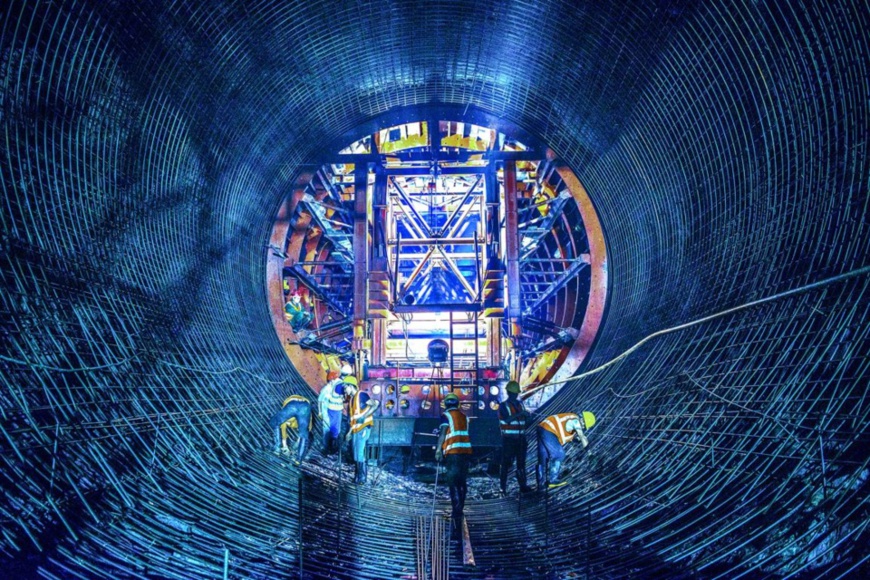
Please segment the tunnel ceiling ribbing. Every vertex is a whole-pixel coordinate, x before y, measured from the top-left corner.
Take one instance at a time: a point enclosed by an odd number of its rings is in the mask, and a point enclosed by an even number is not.
[[[150,564],[181,573],[172,551],[192,549],[191,536],[208,548],[201,575],[214,577],[222,543],[232,545],[241,569],[268,570],[258,557],[294,566],[296,552],[268,552],[260,538],[294,534],[295,509],[276,499],[273,479],[286,472],[259,458],[265,417],[286,390],[302,389],[274,337],[263,291],[266,235],[275,209],[302,163],[316,162],[323,146],[379,113],[423,103],[470,105],[514,122],[547,143],[574,168],[597,205],[608,237],[613,293],[595,361],[605,361],[650,331],[866,265],[870,239],[867,231],[868,13],[861,2],[767,3],[722,6],[682,2],[635,3],[395,2],[83,3],[16,2],[2,15],[2,125],[4,325],[2,389],[4,422],[2,554],[33,567],[52,556],[54,573],[73,564],[74,545],[87,561],[146,549],[142,538],[168,526],[170,535],[139,565],[112,556],[117,571]],[[796,544],[840,572],[865,555],[853,508],[866,506],[866,443],[867,291],[863,277],[656,342],[610,374],[565,390],[552,407],[561,410],[594,401],[602,411],[598,459],[579,466],[586,486],[559,499],[552,525],[575,522],[580,508],[594,508],[597,543],[587,552],[600,577],[616,575],[630,537],[643,546],[636,565],[660,571],[658,557],[727,574],[757,556],[771,573],[812,565],[776,543],[769,551],[733,536],[715,536],[703,552],[691,530],[712,530],[710,488],[728,483],[734,490],[714,499],[733,526],[755,525],[754,543],[769,545],[778,532],[754,511],[761,501],[793,497],[770,516],[795,519]],[[214,497],[225,513],[281,512],[255,531],[236,519],[207,514],[202,497]],[[361,519],[368,508],[390,529],[402,530],[407,514],[390,512],[388,491],[365,509],[343,506]],[[578,529],[560,543],[536,545],[554,570],[571,570],[571,556],[557,548],[582,542]],[[350,550],[342,562],[361,561],[370,576],[399,567]],[[328,512],[329,478],[308,495],[309,509]],[[795,416],[809,413],[831,439],[812,448],[811,426]],[[533,510],[525,530],[537,543],[545,514]],[[705,471],[695,446],[726,457]],[[673,467],[667,473],[647,466],[665,454]],[[834,496],[815,503],[819,484]],[[672,525],[678,512],[698,520]],[[344,525],[332,512],[326,531]],[[495,543],[490,558],[510,556]]]

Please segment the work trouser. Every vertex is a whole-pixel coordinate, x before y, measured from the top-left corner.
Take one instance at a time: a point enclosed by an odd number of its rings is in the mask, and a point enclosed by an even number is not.
[[[451,502],[453,523],[458,528],[461,524],[467,492],[467,482],[469,458],[469,454],[449,454],[444,456],[445,465],[446,469],[445,474],[445,480],[449,487]]]
[[[355,465],[355,474],[354,483],[365,483],[367,478],[367,467],[365,454],[366,444],[371,434],[371,426],[367,426],[352,434],[352,446],[353,458]]]
[[[556,435],[548,430],[539,427],[537,428],[538,450],[538,463],[536,471],[536,479],[539,488],[550,483],[557,483],[559,478],[559,474],[561,467],[561,463],[565,456],[565,452]]]
[[[525,435],[517,436],[502,436],[502,450],[500,472],[500,481],[501,489],[503,493],[506,489],[508,474],[510,468],[516,459],[517,478],[520,488],[523,489],[527,488],[526,467],[527,441]]]
[[[304,310],[302,310],[292,313],[291,312],[289,321],[294,332],[296,332],[307,327],[311,321],[312,317],[310,313]]]
[[[365,453],[366,445],[371,433],[371,426],[366,426],[366,427],[352,434],[352,438],[353,458],[355,462],[363,462],[366,460]]]
[[[328,410],[327,415],[324,419],[323,424],[323,435],[324,453],[329,455],[341,450],[340,438],[342,415],[341,411]]]
[[[298,440],[296,448],[296,454],[299,461],[303,460],[309,446],[309,433],[311,418],[311,408],[309,403],[305,401],[290,401],[270,419],[269,423],[273,430],[274,434],[275,450],[280,451],[283,446],[283,439],[281,433],[281,425],[295,418],[297,423]]]

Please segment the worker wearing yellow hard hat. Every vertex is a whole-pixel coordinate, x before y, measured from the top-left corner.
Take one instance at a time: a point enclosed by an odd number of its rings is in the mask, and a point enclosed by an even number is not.
[[[472,452],[468,426],[468,419],[459,408],[460,401],[458,395],[449,392],[443,399],[444,412],[441,417],[439,437],[436,449],[436,460],[440,462],[443,458],[446,465],[445,478],[449,488],[452,510],[452,523],[455,532],[460,529],[464,515],[464,507],[467,491],[468,460]]]
[[[501,434],[502,449],[500,471],[500,488],[502,495],[507,495],[507,482],[508,474],[512,465],[516,460],[516,474],[521,493],[526,493],[533,490],[527,485],[526,468],[527,442],[525,432],[528,414],[519,396],[521,389],[518,382],[511,380],[506,385],[507,399],[500,403],[498,412]]]
[[[295,460],[298,464],[304,459],[309,446],[309,433],[314,421],[311,421],[311,405],[307,399],[299,395],[292,395],[283,401],[282,408],[270,419],[269,424],[274,433],[275,453],[284,453],[289,454],[290,450],[287,444],[288,435],[287,428],[297,429],[298,436],[295,448]]]
[[[349,399],[349,432],[346,438],[352,442],[352,449],[355,466],[355,472],[354,483],[361,484],[367,483],[367,464],[365,454],[366,444],[371,434],[373,423],[373,416],[380,403],[373,399],[356,384],[355,376],[353,381],[345,381],[343,388],[344,395]]]
[[[572,413],[565,413],[553,415],[548,417],[538,425],[537,431],[538,441],[538,463],[536,471],[538,490],[555,488],[563,485],[567,482],[560,479],[561,464],[565,456],[564,446],[568,443],[575,440],[580,442],[584,448],[588,446],[588,441],[585,432],[597,422],[593,412],[584,411],[579,415]]]

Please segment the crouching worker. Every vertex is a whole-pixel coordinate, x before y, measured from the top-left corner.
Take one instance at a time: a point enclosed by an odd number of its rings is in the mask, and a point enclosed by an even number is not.
[[[371,399],[369,395],[352,382],[344,385],[344,393],[349,399],[349,432],[345,439],[352,441],[352,448],[355,467],[355,474],[354,483],[361,484],[367,483],[367,466],[365,452],[367,442],[371,434],[373,422],[373,415],[380,402]]]
[[[582,417],[572,413],[565,413],[550,416],[537,426],[538,448],[538,462],[536,476],[538,490],[557,488],[568,482],[560,480],[561,465],[565,455],[564,446],[575,439],[581,443],[584,448],[589,444],[584,432],[593,426],[596,420],[593,413],[584,410]]]
[[[288,436],[287,427],[297,429],[298,437],[295,449],[296,464],[303,462],[309,446],[309,435],[312,424],[311,417],[311,406],[308,400],[299,395],[293,395],[284,400],[282,407],[270,420],[269,424],[274,433],[275,453],[290,453],[287,443]]]
[[[285,305],[285,318],[291,325],[293,331],[298,333],[299,331],[308,327],[312,319],[311,313],[306,309],[301,300],[301,294],[296,290],[291,296],[290,300]]]

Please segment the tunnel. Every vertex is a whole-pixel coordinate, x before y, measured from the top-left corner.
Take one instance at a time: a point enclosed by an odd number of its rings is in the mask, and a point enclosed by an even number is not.
[[[862,0],[750,1],[645,0],[624,2],[485,0],[380,1],[218,0],[13,0],[0,8],[0,171],[2,175],[2,262],[0,560],[8,578],[403,578],[861,578],[870,573],[868,478],[870,251],[868,132],[870,118],[870,10]],[[465,513],[474,566],[445,531],[446,490],[428,450],[418,458],[428,478],[374,463],[366,485],[355,485],[340,457],[322,457],[319,440],[301,466],[273,452],[269,420],[290,394],[314,400],[323,378],[288,356],[287,337],[276,331],[271,270],[287,256],[269,237],[299,181],[364,135],[424,119],[475,124],[541,146],[542,158],[568,169],[589,196],[606,243],[607,290],[598,325],[576,369],[526,391],[540,416],[589,410],[597,417],[586,448],[570,446],[564,465],[570,484],[555,490],[501,496],[485,461],[477,465]],[[535,465],[534,425],[528,424],[529,465]]]

